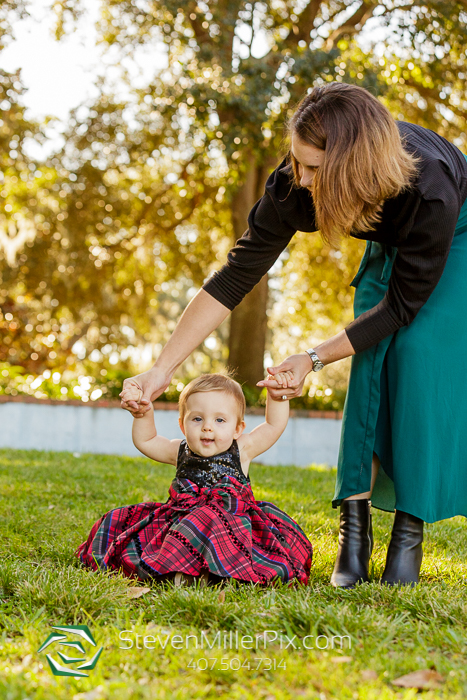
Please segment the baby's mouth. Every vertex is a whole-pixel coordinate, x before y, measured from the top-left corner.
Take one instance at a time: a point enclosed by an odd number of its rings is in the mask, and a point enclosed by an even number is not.
[[[214,439],[210,438],[201,438],[201,442],[204,446],[208,446],[214,442]]]

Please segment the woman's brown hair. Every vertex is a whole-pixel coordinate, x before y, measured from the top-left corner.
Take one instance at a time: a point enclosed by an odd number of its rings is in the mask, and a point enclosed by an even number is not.
[[[382,204],[385,200],[396,196],[411,184],[417,172],[417,159],[405,150],[396,124],[388,109],[364,88],[344,83],[331,83],[316,87],[300,101],[287,126],[289,144],[293,133],[304,143],[325,151],[324,161],[315,172],[311,188],[315,207],[317,225],[324,240],[330,243],[336,243],[342,235],[372,230],[381,217]],[[299,165],[289,149],[289,156],[292,164],[295,186],[300,187]]]

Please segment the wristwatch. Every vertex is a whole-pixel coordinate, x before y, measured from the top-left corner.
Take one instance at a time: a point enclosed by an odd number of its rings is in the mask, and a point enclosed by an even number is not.
[[[312,371],[316,372],[321,370],[324,368],[324,364],[320,361],[318,356],[313,348],[311,348],[306,350],[306,351],[310,358],[313,364]]]

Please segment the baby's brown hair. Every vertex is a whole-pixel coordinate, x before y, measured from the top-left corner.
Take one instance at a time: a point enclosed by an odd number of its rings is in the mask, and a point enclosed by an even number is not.
[[[179,408],[180,418],[183,423],[186,412],[186,406],[187,400],[191,395],[202,392],[215,391],[223,391],[233,396],[237,404],[238,412],[238,424],[243,420],[246,406],[245,399],[241,386],[228,374],[215,373],[211,374],[204,374],[188,383],[182,391],[179,398]]]

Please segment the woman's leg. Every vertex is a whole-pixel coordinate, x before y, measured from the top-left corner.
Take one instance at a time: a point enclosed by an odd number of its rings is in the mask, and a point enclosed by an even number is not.
[[[372,525],[369,499],[379,470],[380,461],[377,455],[373,453],[370,491],[353,495],[342,500],[340,508],[339,541],[338,551],[333,573],[331,579],[331,584],[336,587],[353,588],[357,583],[368,581],[368,573],[369,561],[373,546],[373,540]]]
[[[380,461],[376,453],[373,453],[371,482],[370,491],[350,496],[344,499],[345,500],[370,499],[374,486],[376,480],[380,465]]]

